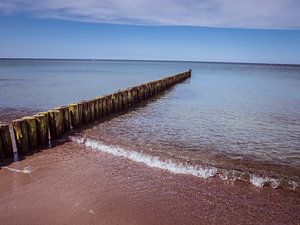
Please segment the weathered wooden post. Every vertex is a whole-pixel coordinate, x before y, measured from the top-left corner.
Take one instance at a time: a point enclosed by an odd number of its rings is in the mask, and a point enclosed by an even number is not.
[[[57,139],[61,137],[63,135],[64,131],[64,120],[63,122],[64,115],[63,110],[53,109],[48,112],[49,117],[50,135],[52,140]]]
[[[150,82],[149,84],[151,88],[152,95],[150,96],[155,96],[156,92],[155,91],[155,83],[154,82]]]
[[[5,159],[12,158],[13,156],[13,151],[12,142],[10,134],[9,125],[7,124],[4,124],[0,125],[0,161],[4,160]]]
[[[99,118],[103,117],[104,115],[103,102],[103,98],[101,97],[98,98],[99,110]]]
[[[62,121],[61,128],[61,134],[63,134],[71,130],[70,123],[70,116],[69,107],[67,106],[62,106],[60,107],[54,108],[54,110],[59,111],[59,117],[60,117]],[[57,121],[57,118],[56,119]]]
[[[102,115],[105,116],[108,114],[107,105],[106,97],[104,95],[102,98]]]
[[[91,100],[94,102],[94,108],[95,120],[98,120],[100,118],[99,113],[99,103],[98,99],[94,98],[96,99]]]
[[[122,97],[123,107],[124,109],[128,109],[129,104],[128,99],[128,91],[127,90],[123,90],[122,93]]]
[[[144,100],[144,90],[140,85],[138,88],[137,86],[138,96],[138,101],[140,101]]]
[[[121,111],[122,111],[123,107],[122,93],[123,92],[119,91],[116,93],[118,100],[118,112]]]
[[[30,149],[29,142],[29,138],[28,136],[26,123],[24,119],[17,119],[12,121],[13,128],[15,135],[17,148],[19,153],[24,155],[25,154],[29,153]]]
[[[48,142],[49,133],[48,132],[49,127],[48,120],[48,114],[43,112],[35,115],[34,116],[36,123],[37,133],[38,145],[41,146],[47,146]]]
[[[34,117],[32,116],[26,116],[28,117],[24,117],[21,119],[25,120],[27,129],[28,138],[30,150],[34,150],[37,149],[38,143],[37,130],[36,121]]]
[[[126,89],[127,95],[128,108],[129,107],[131,107],[133,103],[133,98],[132,94],[131,89]]]
[[[90,110],[90,122],[94,122],[95,120],[95,102],[93,100],[89,100],[88,102]]]
[[[83,122],[84,124],[88,124],[89,123],[91,119],[91,115],[90,106],[89,102],[85,101],[83,103],[82,101],[83,107]]]
[[[113,93],[112,96],[112,105],[113,111],[114,113],[118,112],[119,108],[118,98],[117,93]]]
[[[0,136],[0,162],[6,158],[6,156],[4,146],[1,135]]]
[[[112,98],[112,94],[108,94],[110,95],[106,95],[106,103],[107,111],[107,115],[111,115],[109,114],[113,113]]]
[[[81,122],[79,112],[79,104],[71,104],[67,107],[69,107],[70,116],[71,126],[74,128],[79,128],[81,124]]]

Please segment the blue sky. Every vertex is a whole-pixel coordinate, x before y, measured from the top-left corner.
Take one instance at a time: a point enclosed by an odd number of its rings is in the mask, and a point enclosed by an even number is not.
[[[150,1],[142,0],[88,0],[84,1],[66,0],[29,0],[25,1],[17,0],[0,0],[0,58],[75,58],[175,60],[210,61],[250,62],[275,63],[289,63],[300,64],[300,2],[295,0],[259,0],[248,1],[240,0],[201,0],[154,0]]]

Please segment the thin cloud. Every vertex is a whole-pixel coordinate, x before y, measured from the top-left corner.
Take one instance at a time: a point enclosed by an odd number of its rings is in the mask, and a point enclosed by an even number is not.
[[[83,0],[4,0],[0,0],[0,13],[6,15],[21,13],[28,13],[36,17],[43,18],[51,18],[91,22],[121,24],[145,25],[195,26],[222,27],[245,28],[284,29],[300,29],[300,0]]]

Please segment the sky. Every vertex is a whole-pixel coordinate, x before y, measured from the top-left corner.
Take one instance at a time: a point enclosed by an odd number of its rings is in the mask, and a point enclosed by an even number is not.
[[[205,61],[239,62],[300,64],[300,0],[154,0],[14,0],[0,0],[0,58],[71,58],[106,59],[168,60]]]

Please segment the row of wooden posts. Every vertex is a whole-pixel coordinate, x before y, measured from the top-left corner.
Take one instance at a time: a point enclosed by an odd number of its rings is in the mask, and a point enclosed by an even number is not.
[[[115,92],[114,93],[62,107],[55,108],[46,112],[41,112],[33,116],[29,116],[14,120],[11,123],[14,135],[11,135],[9,124],[0,125],[0,161],[8,158],[12,158],[14,154],[13,150],[12,137],[15,139],[18,154],[25,155],[39,148],[47,147],[50,139],[53,140],[58,139],[63,135],[73,129],[79,128],[97,120],[105,116],[125,110],[139,102],[147,99],[186,79],[191,76],[191,69],[189,71],[154,81],[142,84],[138,86]]]

